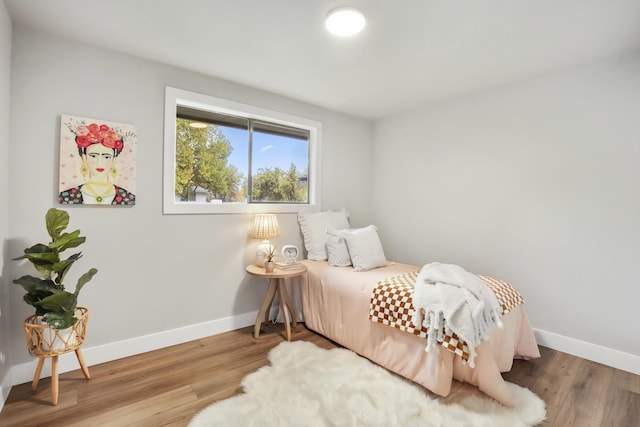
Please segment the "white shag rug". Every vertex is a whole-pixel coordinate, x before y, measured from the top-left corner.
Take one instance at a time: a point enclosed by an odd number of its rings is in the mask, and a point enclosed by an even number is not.
[[[309,341],[282,342],[269,352],[270,364],[245,377],[242,382],[244,393],[213,404],[198,413],[190,422],[189,427],[219,426],[232,427],[295,427],[355,426],[362,427],[391,427],[432,426],[445,427],[468,426],[504,427],[533,426],[543,421],[546,415],[545,403],[528,389],[509,383],[515,397],[516,408],[507,408],[469,385],[468,392],[459,392],[447,398],[435,398],[420,387],[395,375],[346,349],[321,349]]]

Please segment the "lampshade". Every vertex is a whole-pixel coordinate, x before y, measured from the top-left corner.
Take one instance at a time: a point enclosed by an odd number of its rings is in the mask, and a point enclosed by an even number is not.
[[[262,243],[258,247],[256,253],[256,264],[264,267],[267,253],[273,251],[274,247],[270,244],[269,239],[278,236],[280,232],[276,214],[257,214],[254,221],[251,237],[257,239],[262,239]]]
[[[276,214],[257,214],[255,218],[252,233],[252,238],[267,240],[273,237],[279,236],[280,232]]]

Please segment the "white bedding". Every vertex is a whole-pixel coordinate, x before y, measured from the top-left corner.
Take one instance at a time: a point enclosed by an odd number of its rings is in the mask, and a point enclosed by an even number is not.
[[[302,310],[306,326],[390,370],[425,387],[438,395],[447,396],[451,390],[452,378],[473,384],[490,396],[508,406],[513,405],[510,393],[500,373],[511,369],[513,358],[535,358],[540,356],[535,338],[523,305],[518,306],[503,317],[503,329],[493,329],[489,340],[476,347],[475,369],[463,363],[460,357],[444,350],[425,352],[426,339],[369,320],[370,300],[371,294],[378,281],[420,269],[415,265],[397,263],[365,272],[356,272],[350,267],[330,267],[326,261],[303,260],[309,271],[301,280]]]

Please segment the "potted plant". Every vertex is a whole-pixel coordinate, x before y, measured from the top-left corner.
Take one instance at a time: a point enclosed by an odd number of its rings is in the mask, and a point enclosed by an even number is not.
[[[66,211],[50,208],[46,214],[45,219],[47,231],[51,239],[48,244],[38,243],[25,249],[23,255],[13,260],[20,260],[25,259],[29,260],[40,274],[40,278],[28,274],[12,281],[25,289],[24,301],[35,308],[35,315],[30,323],[43,322],[55,331],[53,341],[60,336],[58,331],[74,327],[78,319],[77,312],[86,317],[86,309],[77,306],[78,295],[83,286],[92,279],[97,272],[96,268],[91,268],[78,279],[74,292],[70,292],[65,289],[64,280],[72,265],[83,256],[81,252],[74,253],[65,259],[61,259],[61,253],[68,249],[77,247],[84,243],[86,238],[80,236],[80,229],[69,233],[65,232],[69,222],[69,216]],[[82,341],[84,338],[84,324],[82,330]],[[31,344],[40,347],[39,343]],[[68,343],[65,339],[65,348]],[[41,336],[42,332],[35,334]]]
[[[273,272],[275,264],[274,258],[275,256],[276,246],[270,245],[269,246],[267,250],[266,248],[264,252],[265,256],[265,271],[268,272]]]

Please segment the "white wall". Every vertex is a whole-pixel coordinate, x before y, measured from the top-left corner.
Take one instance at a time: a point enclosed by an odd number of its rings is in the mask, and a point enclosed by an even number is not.
[[[381,121],[374,126],[373,181],[373,219],[381,228],[386,249],[390,257],[422,265],[435,260],[460,264],[473,272],[489,274],[511,281],[523,293],[532,323],[549,341],[556,337],[566,351],[583,347],[583,358],[602,351],[625,360],[621,364],[640,373],[640,330],[637,318],[640,289],[640,55],[575,70],[473,96]]]
[[[1,409],[12,381],[9,377],[10,356],[8,339],[10,328],[9,305],[9,279],[7,273],[7,265],[9,258],[7,243],[9,231],[8,224],[9,208],[8,201],[9,175],[8,171],[9,145],[10,89],[10,72],[12,29],[12,23],[3,0],[0,4],[0,409]]]
[[[640,57],[635,57],[552,76],[380,121],[375,127],[373,155],[369,146],[372,136],[370,123],[260,91],[15,26],[10,88],[11,27],[7,12],[0,6],[0,201],[0,240],[7,241],[2,250],[4,287],[2,305],[7,306],[6,290],[11,289],[10,335],[3,332],[0,351],[12,350],[13,366],[25,366],[32,362],[25,350],[21,321],[32,312],[21,300],[21,289],[8,283],[30,267],[7,260],[21,253],[26,246],[46,238],[42,215],[56,203],[59,116],[66,113],[132,123],[139,127],[137,206],[127,209],[68,207],[72,225],[89,238],[70,280],[93,265],[101,271],[83,290],[81,303],[92,308],[85,352],[90,365],[118,352],[112,348],[128,344],[132,351],[161,342],[159,334],[177,342],[182,331],[214,323],[246,322],[258,308],[267,286],[259,280],[248,278],[242,267],[252,259],[256,243],[247,238],[252,219],[250,215],[162,216],[163,87],[172,86],[307,117],[323,123],[322,171],[323,208],[349,207],[354,225],[378,224],[389,258],[421,264],[434,260],[460,263],[474,272],[491,274],[511,281],[524,293],[532,323],[541,331],[636,356],[640,355],[640,338],[633,313],[640,296],[640,276],[635,268],[640,254],[640,202],[638,161],[640,148]],[[295,215],[280,215],[283,233],[277,243],[301,243]],[[11,119],[8,112],[9,88],[11,92]],[[4,312],[0,324],[7,326]]]
[[[70,212],[72,229],[79,228],[88,240],[82,248],[84,256],[73,268],[69,284],[73,286],[76,278],[90,267],[97,267],[99,273],[82,291],[80,302],[90,308],[88,339],[84,346],[88,364],[101,358],[100,351],[112,351],[115,342],[219,320],[237,327],[238,323],[251,324],[266,292],[266,281],[247,276],[243,268],[254,259],[257,242],[248,238],[253,215],[162,215],[162,205],[164,88],[168,86],[189,90],[304,117],[322,122],[322,198],[324,210],[348,205],[355,225],[370,222],[368,179],[370,168],[372,124],[309,105],[250,88],[15,26],[13,35],[11,145],[10,177],[13,188],[9,196],[10,257],[18,256],[26,246],[47,239],[44,223],[45,210],[56,205],[60,114],[70,114],[135,124],[139,128],[136,206],[129,208],[65,207]],[[15,364],[31,362],[25,347],[21,324],[32,308],[21,302],[22,289],[12,284],[12,327],[11,346]],[[275,244],[301,244],[296,215],[279,215],[282,232]],[[15,278],[29,270],[30,265],[11,262],[8,276]],[[141,342],[154,342],[154,337],[126,342],[134,348]],[[343,170],[347,158],[363,159]],[[214,44],[208,54],[217,55]],[[354,195],[353,187],[365,189]]]

